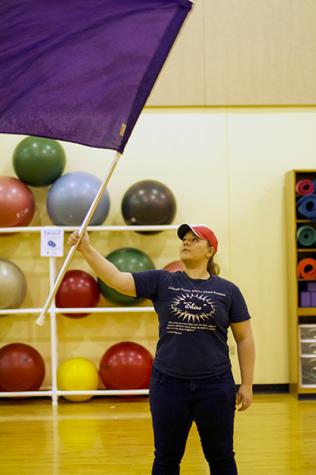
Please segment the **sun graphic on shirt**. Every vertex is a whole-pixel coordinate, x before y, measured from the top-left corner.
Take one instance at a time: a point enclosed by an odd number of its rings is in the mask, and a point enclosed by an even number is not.
[[[171,312],[177,317],[189,322],[198,322],[205,321],[214,316],[216,310],[214,302],[207,296],[203,294],[199,295],[192,293],[184,293],[174,299],[170,307]]]

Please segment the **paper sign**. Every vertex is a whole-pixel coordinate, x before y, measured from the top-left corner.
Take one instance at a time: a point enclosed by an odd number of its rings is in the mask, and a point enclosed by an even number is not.
[[[48,257],[62,257],[64,253],[64,233],[63,229],[55,227],[45,227],[41,232],[41,256]]]

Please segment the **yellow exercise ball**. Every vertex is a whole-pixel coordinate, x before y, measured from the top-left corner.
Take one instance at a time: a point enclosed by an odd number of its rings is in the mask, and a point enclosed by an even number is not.
[[[63,390],[94,390],[98,389],[99,379],[97,368],[90,360],[83,358],[70,358],[59,365],[57,372],[57,377],[58,389]],[[71,396],[65,395],[64,398],[70,401],[79,402],[87,401],[93,397],[92,395],[85,395]]]

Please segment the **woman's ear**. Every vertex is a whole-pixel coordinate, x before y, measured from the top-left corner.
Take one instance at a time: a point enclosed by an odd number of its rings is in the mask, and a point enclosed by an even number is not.
[[[215,249],[213,247],[209,246],[208,253],[208,257],[211,258],[215,253]]]

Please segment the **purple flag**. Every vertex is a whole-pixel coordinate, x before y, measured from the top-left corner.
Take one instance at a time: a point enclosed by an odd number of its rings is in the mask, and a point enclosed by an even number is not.
[[[188,0],[0,0],[0,132],[41,136],[79,143],[96,147],[113,149],[122,152],[176,37],[192,5]]]

